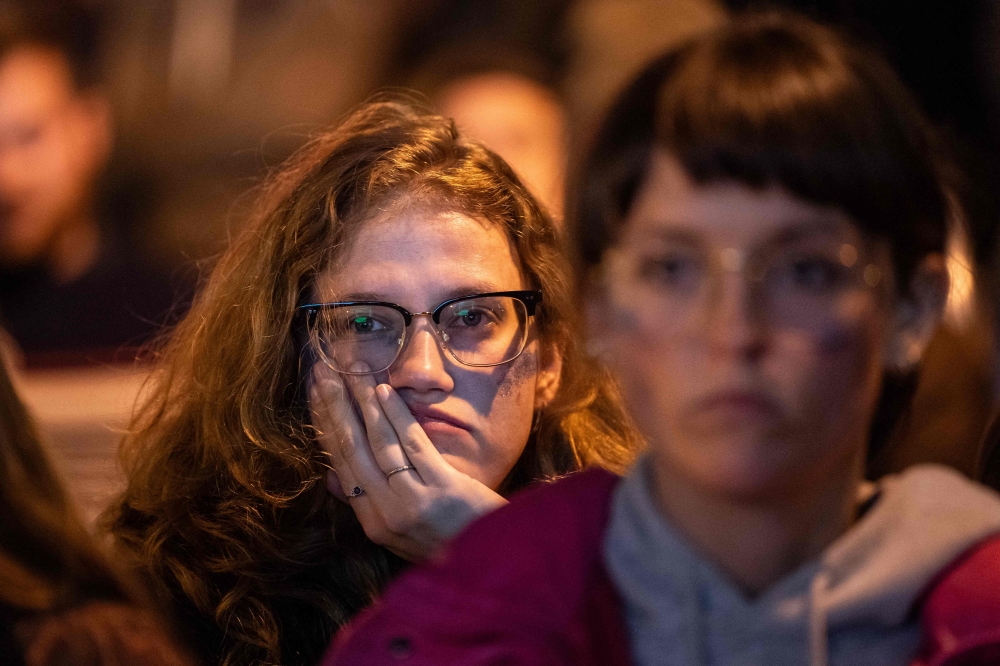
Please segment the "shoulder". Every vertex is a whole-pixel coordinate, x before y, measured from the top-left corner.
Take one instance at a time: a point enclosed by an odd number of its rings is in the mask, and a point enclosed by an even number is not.
[[[469,546],[479,538],[499,531],[506,532],[506,528],[516,523],[519,527],[514,536],[521,535],[527,537],[534,531],[542,534],[531,534],[530,539],[546,538],[550,535],[561,540],[573,533],[584,539],[601,537],[608,514],[611,496],[621,478],[601,468],[593,468],[582,472],[571,474],[556,481],[533,486],[514,496],[507,506],[476,521],[453,546],[457,550]],[[475,539],[465,535],[479,535]],[[505,533],[504,538],[513,536]]]
[[[922,629],[922,646],[913,666],[972,666],[1000,663],[1000,495],[950,469],[934,465],[920,465],[906,471],[886,486],[887,495],[897,497],[896,512],[907,526],[902,532],[908,536],[900,544],[910,553],[919,552],[924,544],[933,544],[932,550],[948,554],[934,569],[937,573],[926,587],[919,606]]]
[[[975,515],[981,520],[993,520],[1000,516],[1000,494],[993,490],[968,478],[953,468],[938,464],[920,464],[908,468],[897,475],[884,478],[881,482],[885,490],[894,489],[897,494],[904,495],[912,509],[923,515],[932,514],[936,515],[947,514],[956,517]]]
[[[612,493],[619,478],[605,471],[589,470],[521,493],[507,506],[475,522],[433,560],[402,576],[372,608],[338,636],[336,653],[329,655],[323,664],[380,664],[404,651],[412,664],[467,664],[490,663],[535,664],[573,663],[556,637],[577,631],[587,603],[601,583],[601,545]]]
[[[599,555],[601,542],[608,517],[611,495],[620,478],[604,470],[592,469],[553,482],[533,487],[515,496],[508,505],[476,521],[453,542],[436,562],[439,569],[447,569],[449,575],[460,575],[468,565],[472,576],[479,580],[485,567],[498,579],[512,577],[522,581],[525,575],[539,574],[557,561],[570,567],[569,572],[575,573],[576,567]]]
[[[951,564],[931,585],[922,605],[921,616],[923,643],[920,655],[913,666],[971,666],[1000,663],[1000,535],[994,535],[978,543]]]

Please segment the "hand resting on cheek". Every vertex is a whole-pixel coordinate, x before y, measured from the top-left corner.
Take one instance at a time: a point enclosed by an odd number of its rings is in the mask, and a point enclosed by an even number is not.
[[[489,487],[452,467],[440,454],[397,392],[386,384],[377,384],[372,375],[342,375],[319,362],[313,370],[309,391],[311,413],[318,440],[329,456],[331,468],[327,479],[329,492],[351,505],[366,534],[371,540],[407,560],[423,559],[474,519],[505,504],[506,500]],[[414,468],[386,476],[387,472],[409,464]],[[357,486],[365,492],[347,498]],[[352,397],[359,407],[361,420],[352,406]]]

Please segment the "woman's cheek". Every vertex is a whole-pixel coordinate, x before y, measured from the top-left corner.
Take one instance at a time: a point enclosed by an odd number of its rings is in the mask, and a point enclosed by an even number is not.
[[[518,395],[526,392],[533,391],[538,371],[537,353],[533,350],[526,349],[512,362],[503,366],[499,366],[499,372],[494,380],[495,384],[493,391],[498,400],[513,398],[517,399]]]
[[[859,323],[853,326],[830,327],[818,335],[796,335],[791,333],[777,337],[773,359],[766,372],[787,408],[788,417],[801,429],[812,431],[809,436],[818,441],[826,440],[816,428],[825,427],[836,430],[853,428],[853,424],[865,419],[865,407],[877,397],[882,369],[880,336],[869,326]],[[834,440],[847,433],[829,432]]]
[[[482,426],[476,460],[471,462],[467,474],[495,490],[517,462],[524,450],[530,435],[534,415],[535,387],[538,369],[537,353],[529,348],[511,363],[499,367],[490,376],[483,376],[482,391],[483,395]]]
[[[617,380],[626,406],[640,430],[650,442],[655,442],[671,429],[670,421],[678,400],[676,383],[683,385],[687,383],[678,368],[677,359],[673,358],[678,352],[677,346],[650,341],[632,335],[619,337],[606,349],[602,359]]]

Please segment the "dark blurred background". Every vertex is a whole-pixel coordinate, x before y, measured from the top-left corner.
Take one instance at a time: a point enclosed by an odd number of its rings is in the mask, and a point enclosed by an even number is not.
[[[50,240],[0,254],[0,317],[8,333],[0,348],[19,372],[21,389],[45,428],[89,513],[93,513],[117,482],[109,451],[145,374],[133,360],[162,324],[180,316],[202,269],[239,227],[250,200],[246,192],[308,137],[381,88],[415,89],[468,132],[505,156],[558,217],[562,213],[564,189],[609,99],[648,58],[726,20],[727,12],[762,3],[714,0],[88,0],[65,2],[0,0],[0,246],[34,199],[68,201],[60,210],[36,213],[56,230]],[[928,361],[914,424],[874,464],[882,472],[919,460],[940,460],[972,474],[979,435],[992,410],[995,387],[996,236],[1000,137],[1000,6],[995,0],[789,0],[769,4],[793,8],[842,27],[886,54],[946,136],[965,173],[959,189],[970,233],[955,242],[951,262],[957,278],[947,326]],[[63,158],[35,189],[19,181],[33,162],[19,153],[38,151],[47,133],[68,142],[67,155],[94,155],[81,166]],[[9,127],[3,119],[44,81],[52,98]],[[66,58],[71,76],[35,51],[34,70],[12,57],[33,44]],[[53,29],[32,41],[15,37],[32,16]],[[60,178],[77,185],[53,191]],[[87,138],[72,144],[73,131]]]
[[[165,263],[185,262],[213,254],[237,220],[240,195],[314,131],[330,123],[377,90],[389,86],[419,89],[440,103],[456,79],[505,71],[549,89],[566,113],[568,148],[579,148],[610,95],[651,55],[723,20],[727,9],[762,5],[742,0],[177,0],[81,0],[100,16],[100,83],[112,104],[116,129],[109,185],[118,188],[120,212],[146,251]],[[943,0],[921,3],[892,0],[790,0],[768,4],[793,7],[844,27],[883,50],[933,118],[944,126],[976,179],[990,183],[978,192],[977,207],[992,209],[1000,126],[1000,74],[997,38],[1000,4],[986,0]],[[992,247],[993,225],[990,213],[972,217],[977,252],[985,259]]]
[[[119,126],[118,152],[122,171],[146,184],[142,192],[148,215],[146,240],[170,260],[204,256],[218,248],[234,199],[265,170],[293,150],[308,132],[332,121],[382,86],[416,86],[431,94],[441,93],[447,78],[506,68],[548,86],[563,98],[577,138],[588,132],[609,96],[649,56],[723,19],[724,5],[710,0],[247,0],[126,0],[100,3],[108,16],[105,71]],[[941,0],[921,4],[904,0],[791,0],[785,4],[840,24],[882,49],[920,99],[928,113],[948,130],[972,177],[988,182],[976,204],[993,212],[1000,122],[1000,54],[997,45],[1000,4],[987,0]],[[994,223],[989,214],[972,218],[979,255],[986,258],[992,247]],[[749,3],[733,0],[728,5],[740,8]]]

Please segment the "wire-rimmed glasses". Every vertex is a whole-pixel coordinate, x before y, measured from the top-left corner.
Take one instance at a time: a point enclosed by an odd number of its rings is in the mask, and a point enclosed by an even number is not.
[[[858,242],[844,242],[822,237],[802,243],[766,245],[747,252],[734,248],[709,248],[699,243],[663,241],[638,248],[608,250],[601,265],[600,279],[616,307],[615,314],[655,335],[669,337],[713,325],[712,309],[727,275],[739,276],[747,293],[750,314],[774,326],[822,333],[856,315],[872,304],[868,296],[878,289],[887,287],[890,267],[880,265],[875,254]]]
[[[306,304],[298,308],[305,317],[311,345],[319,356],[331,369],[344,374],[361,375],[382,372],[393,364],[405,345],[407,331],[414,318],[420,316],[430,317],[436,334],[442,346],[454,360],[463,365],[475,367],[489,367],[511,362],[521,354],[528,340],[529,322],[542,298],[541,290],[523,290],[475,294],[446,300],[431,311],[412,313],[398,304],[375,301],[350,301]]]

